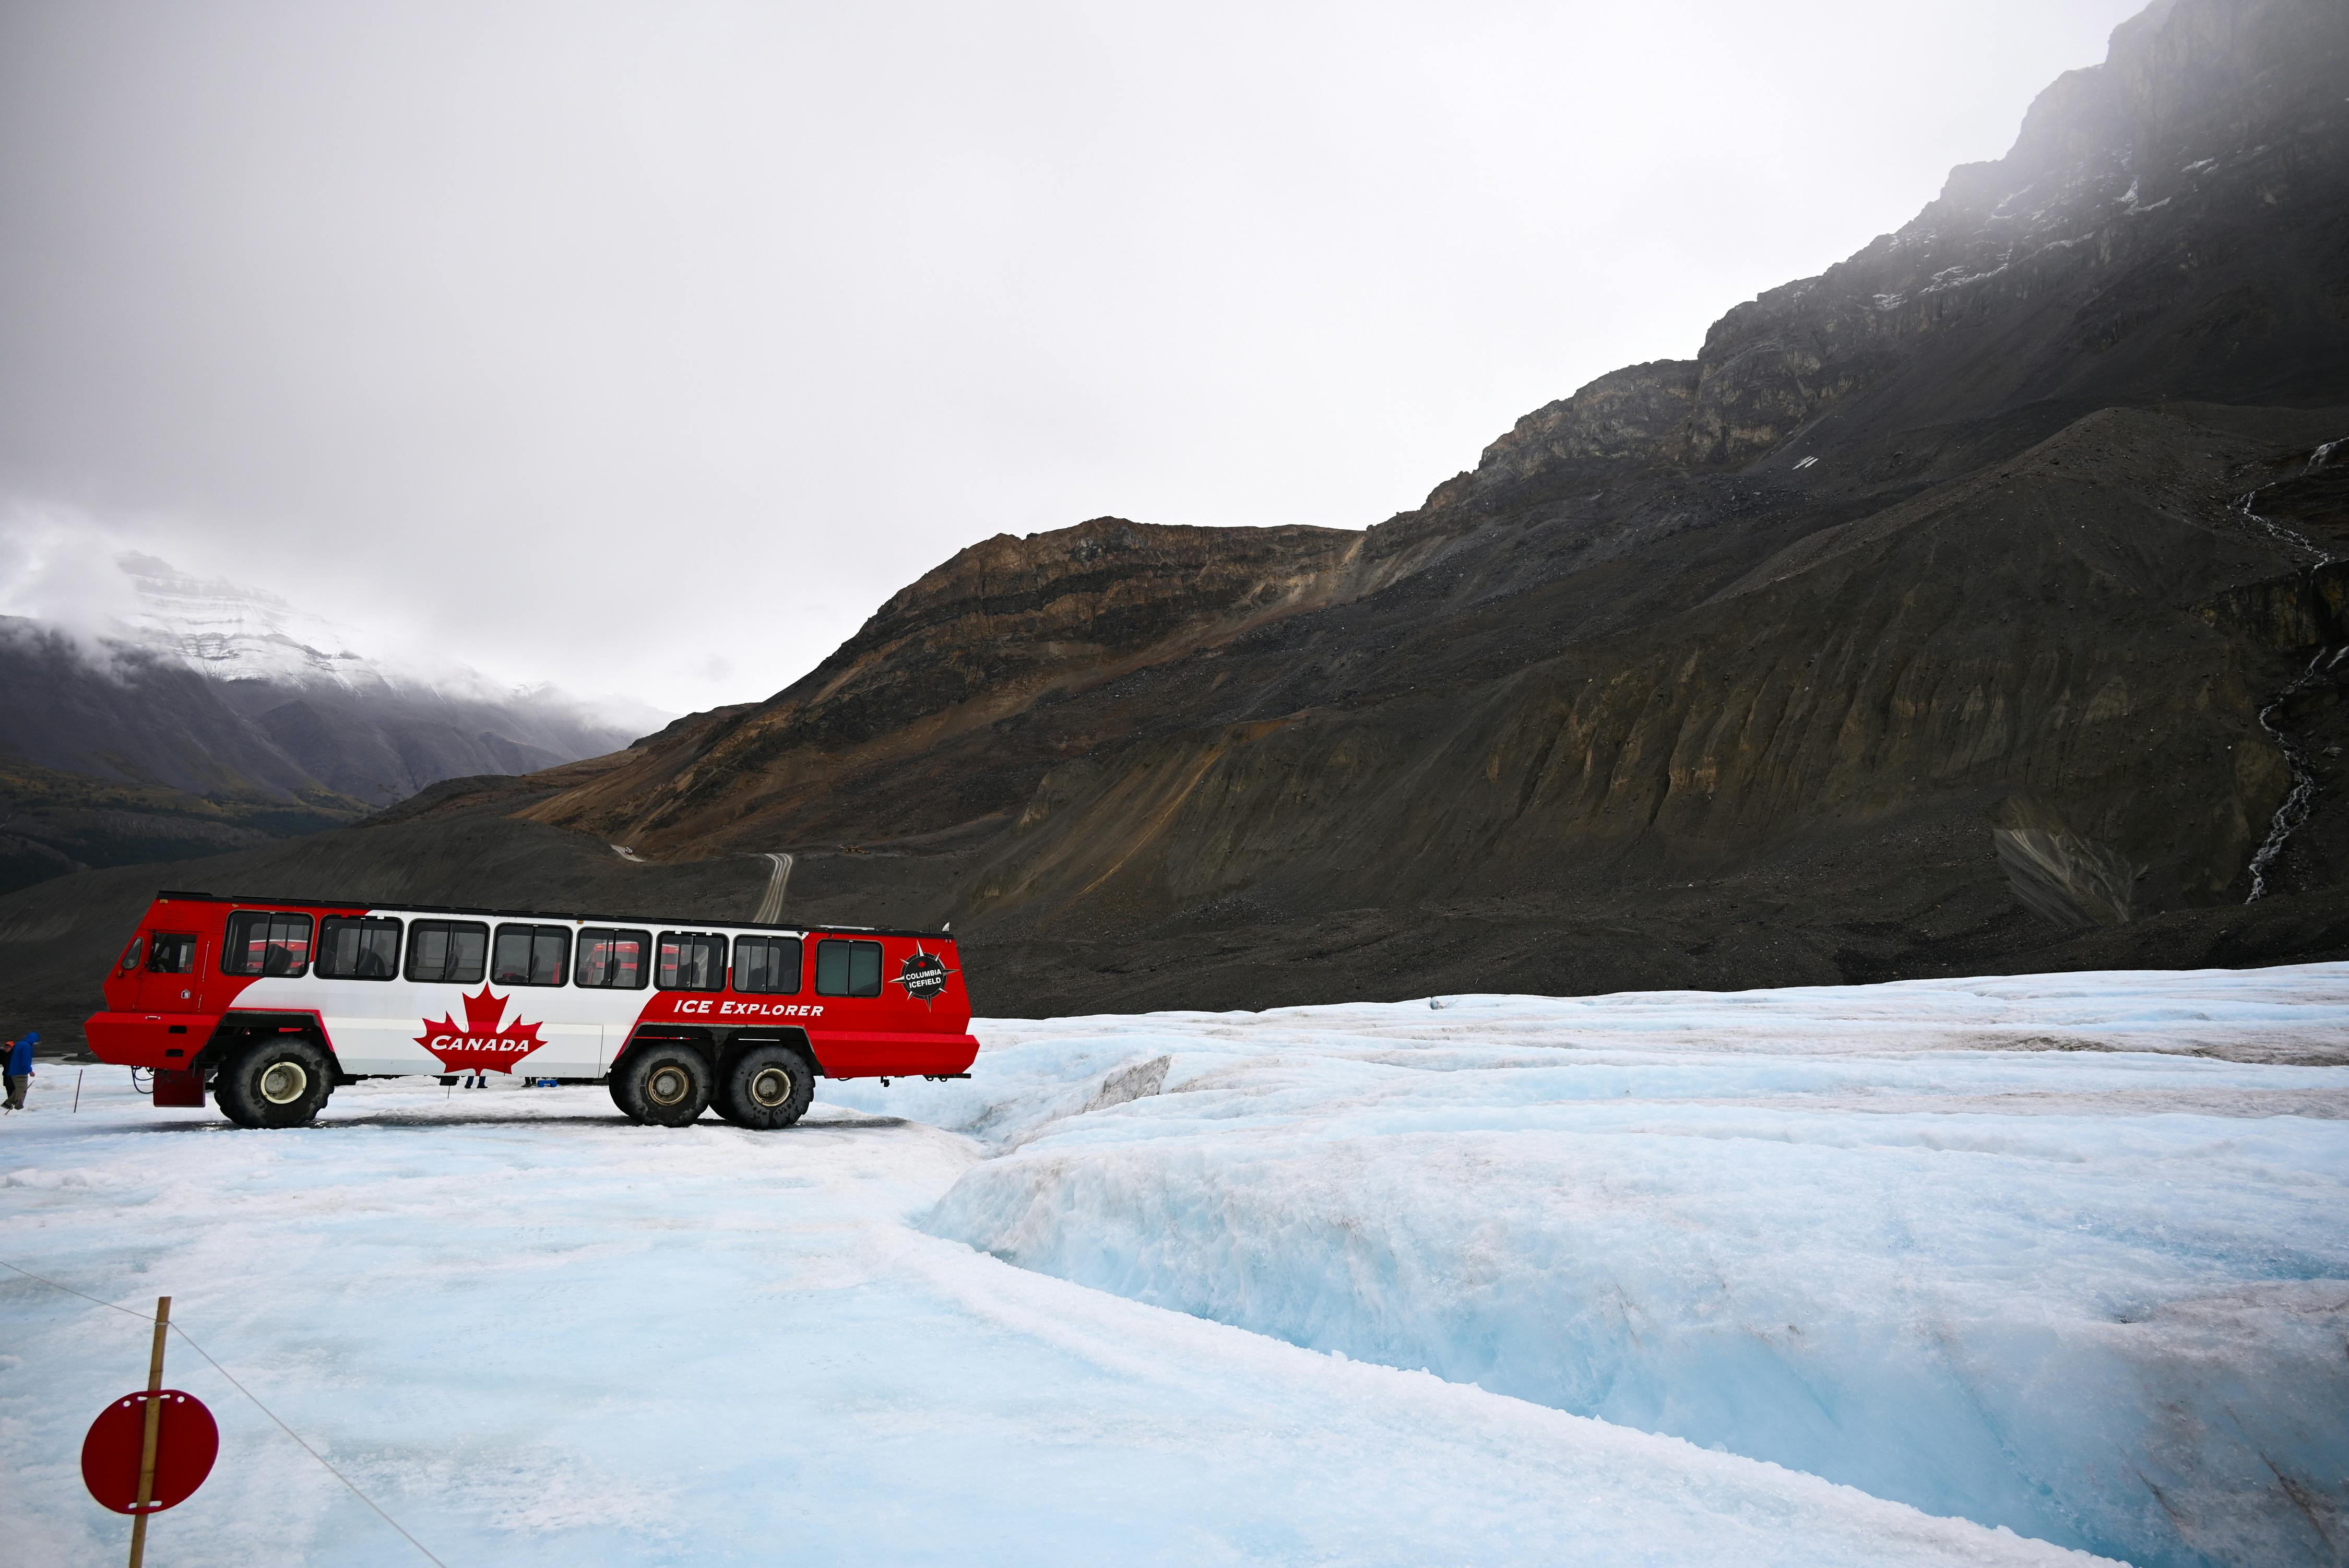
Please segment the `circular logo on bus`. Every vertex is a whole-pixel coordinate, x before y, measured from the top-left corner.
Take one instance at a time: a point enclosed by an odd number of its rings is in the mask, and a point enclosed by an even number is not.
[[[904,987],[908,996],[929,1004],[945,990],[950,972],[940,956],[923,952],[918,949],[904,960],[895,983]]]

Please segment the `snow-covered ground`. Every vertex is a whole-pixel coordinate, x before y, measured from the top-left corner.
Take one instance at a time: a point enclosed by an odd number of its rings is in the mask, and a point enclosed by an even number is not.
[[[44,1075],[31,1112],[0,1124],[0,1258],[133,1307],[170,1292],[178,1321],[446,1562],[1870,1563],[2078,1561],[2047,1541],[2166,1563],[2337,1561],[2349,1452],[2349,965],[2238,975],[2081,976],[1721,995],[1526,998],[980,1025],[988,1047],[968,1083],[833,1084],[806,1126],[784,1134],[628,1127],[598,1090],[347,1088],[316,1130],[244,1133],[203,1112],[153,1110],[98,1071],[69,1113],[71,1073]],[[12,1562],[113,1562],[126,1528],[83,1496],[75,1467],[82,1429],[144,1372],[143,1325],[0,1272],[0,1509]],[[208,1399],[223,1425],[222,1465],[204,1491],[155,1525],[154,1561],[186,1563],[422,1561],[191,1353],[175,1346],[170,1381]]]

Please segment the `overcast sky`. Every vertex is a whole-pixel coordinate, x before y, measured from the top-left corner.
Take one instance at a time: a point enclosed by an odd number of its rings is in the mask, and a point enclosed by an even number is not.
[[[2140,0],[1611,0],[1606,4],[257,4],[0,0],[0,518],[2,562],[130,547],[281,593],[367,634],[369,652],[414,652],[678,711],[771,695],[820,659],[891,593],[969,542],[1112,514],[1162,523],[1368,525],[1414,504],[1522,414],[1623,363],[1694,354],[1713,318],[1764,288],[1815,273],[1915,214],[1954,163],[2002,155],[2030,99],[2060,71],[2102,60],[2106,35]]]

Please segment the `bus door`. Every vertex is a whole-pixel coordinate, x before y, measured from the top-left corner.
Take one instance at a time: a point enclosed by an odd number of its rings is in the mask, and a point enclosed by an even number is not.
[[[598,998],[586,1006],[590,1016],[600,1015],[595,1072],[607,1073],[630,1039],[645,1004],[645,992],[651,980],[652,934],[646,929],[585,926],[578,933],[574,995]]]
[[[139,1010],[146,1014],[202,1012],[202,977],[200,962],[205,944],[196,933],[152,929],[142,934],[146,948],[139,962],[137,993]]]

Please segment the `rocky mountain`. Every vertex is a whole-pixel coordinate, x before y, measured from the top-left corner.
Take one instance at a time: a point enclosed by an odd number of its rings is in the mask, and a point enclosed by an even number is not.
[[[465,670],[422,676],[388,670],[353,650],[349,633],[281,600],[233,583],[198,579],[149,556],[121,558],[126,603],[98,634],[77,635],[26,617],[0,617],[0,883],[12,887],[90,866],[166,859],[257,843],[342,824],[450,777],[535,771],[623,747],[633,734],[554,692],[500,692]]]
[[[2310,655],[2340,641],[2331,538],[2349,520],[2316,448],[2349,428],[2349,125],[2338,87],[2349,60],[2349,11],[2301,0],[2178,0],[2120,27],[2106,65],[2064,77],[2035,102],[2007,159],[1961,168],[1915,221],[1841,264],[1730,311],[1694,359],[1630,366],[1527,417],[1417,510],[1364,532],[1288,541],[1112,523],[977,547],[903,593],[824,667],[762,706],[678,727],[634,763],[532,808],[531,816],[683,855],[750,841],[973,842],[938,905],[1042,944],[1113,925],[1121,944],[1192,966],[1179,926],[1252,910],[1309,927],[1337,910],[1392,910],[1392,943],[1423,944],[1426,909],[1498,901],[1512,921],[1669,903],[1670,883],[1750,878],[1785,855],[1850,862],[1842,903],[1878,935],[1806,935],[1818,972],[1899,972],[1950,947],[1931,908],[2011,924],[2019,896],[2067,924],[2238,903],[2294,769],[2260,717]],[[1734,982],[1743,921],[1719,920],[1648,972]],[[2329,829],[2316,827],[2278,863],[2284,882],[2330,886]],[[1547,984],[1580,981],[1568,942],[1539,966]],[[2045,887],[2049,855],[2072,867],[2070,892]],[[1938,876],[1900,845],[1934,843]]]
[[[902,592],[826,664],[770,699],[683,719],[615,758],[525,779],[444,786],[397,822],[316,839],[271,872],[330,867],[341,892],[450,895],[498,841],[506,903],[537,883],[629,904],[657,877],[675,899],[755,901],[758,850],[795,850],[794,908],[851,919],[954,921],[985,1010],[1248,1006],[1451,991],[1745,985],[2095,965],[2256,962],[2349,952],[2338,676],[2349,673],[2349,10],[2333,0],[2163,0],[2116,31],[2105,64],[2064,76],[2036,101],[2006,159],[1961,168],[1912,222],[1842,263],[1730,310],[1693,359],[1629,366],[1526,417],[1417,509],[1363,531],[1184,529],[1109,520],[975,545]],[[47,931],[28,964],[60,964],[85,923],[58,887],[0,902],[0,956],[16,929]],[[129,884],[85,882],[79,910],[129,901]],[[224,884],[261,873],[230,860],[179,875]],[[471,845],[466,861],[425,851],[434,832]]]

